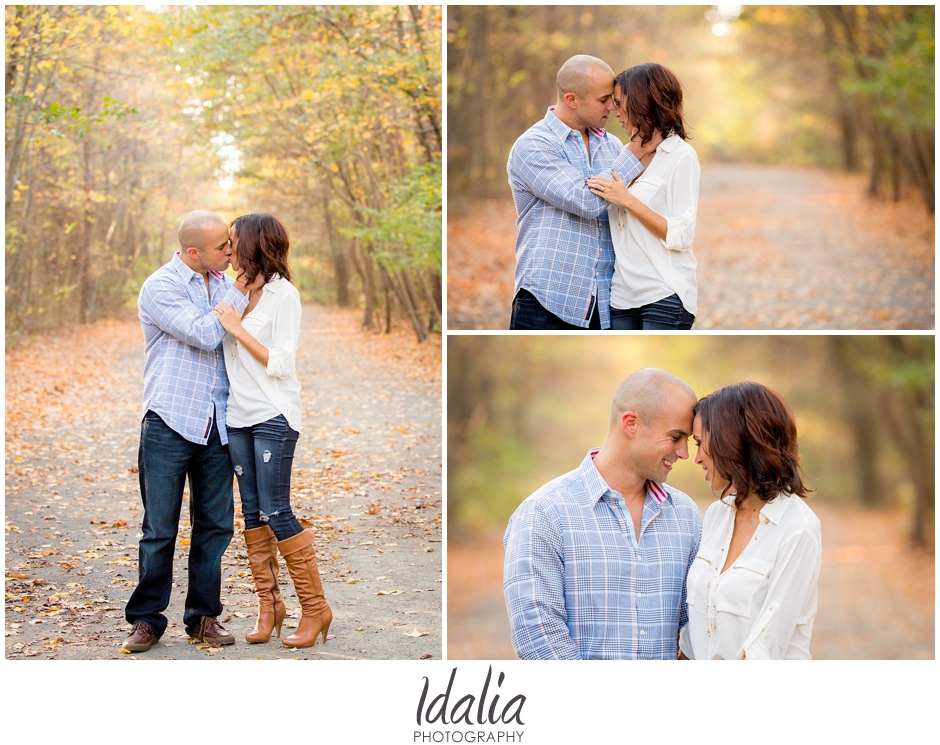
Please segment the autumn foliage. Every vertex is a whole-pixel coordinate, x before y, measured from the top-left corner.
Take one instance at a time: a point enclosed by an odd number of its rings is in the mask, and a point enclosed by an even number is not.
[[[307,297],[348,307],[362,305],[364,325],[404,317],[420,340],[441,327],[441,9],[435,6],[6,6],[6,302],[8,331],[55,327],[65,319],[87,321],[117,313],[135,297],[141,281],[175,251],[175,229],[182,217],[194,208],[212,209],[229,219],[248,212],[269,212],[281,218],[291,233],[299,286]]]

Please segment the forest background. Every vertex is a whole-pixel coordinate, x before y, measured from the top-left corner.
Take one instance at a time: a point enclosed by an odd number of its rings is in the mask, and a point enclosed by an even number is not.
[[[454,6],[448,10],[448,96],[449,118],[449,196],[457,207],[468,198],[501,196],[507,191],[505,169],[509,147],[522,132],[545,115],[545,107],[556,100],[554,77],[562,62],[575,53],[588,53],[608,61],[615,73],[650,59],[669,66],[684,83],[686,116],[693,125],[693,143],[701,159],[837,167],[868,172],[870,192],[894,199],[906,187],[919,191],[927,208],[933,210],[934,42],[934,6],[553,6],[521,7]]]
[[[670,67],[684,84],[685,116],[703,170],[693,251],[698,259],[699,315],[695,328],[933,329],[935,300],[932,280],[934,263],[934,142],[935,10],[933,6],[636,6],[540,6],[455,6],[448,8],[448,307],[450,328],[507,328],[511,297],[515,213],[505,166],[512,144],[556,102],[555,73],[568,57],[582,52],[603,58],[616,72],[651,60]],[[612,116],[607,129],[623,141],[626,135]],[[732,285],[737,291],[732,298],[723,289]]]
[[[8,343],[20,333],[106,317],[132,306],[142,281],[173,255],[179,221],[192,209],[209,209],[230,220],[247,212],[270,212],[282,220],[292,236],[291,259],[304,300],[362,307],[364,325],[389,325],[395,316],[406,319],[420,341],[442,326],[441,239],[442,124],[441,117],[441,10],[439,6],[37,6],[6,6],[5,126],[5,197],[6,329]]]

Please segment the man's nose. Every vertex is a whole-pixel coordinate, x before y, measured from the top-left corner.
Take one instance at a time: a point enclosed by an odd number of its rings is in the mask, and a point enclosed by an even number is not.
[[[688,443],[684,440],[679,446],[676,451],[677,456],[681,459],[688,459],[689,453]]]

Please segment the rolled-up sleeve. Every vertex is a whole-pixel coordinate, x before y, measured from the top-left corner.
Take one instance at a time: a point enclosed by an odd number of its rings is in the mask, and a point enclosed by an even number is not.
[[[743,644],[741,650],[745,659],[810,659],[809,644],[813,621],[817,611],[817,585],[821,562],[821,544],[818,532],[807,529],[794,535],[783,545],[775,563],[775,574],[772,578],[766,597],[755,623]]]
[[[266,372],[269,376],[281,379],[290,377],[295,374],[297,353],[300,331],[302,308],[299,298],[293,294],[283,296],[283,300],[279,303],[274,313],[272,325],[272,344],[269,350],[269,356]]]
[[[668,199],[669,214],[665,215],[667,223],[667,233],[663,245],[666,249],[674,251],[687,251],[691,249],[695,229],[700,175],[700,165],[692,153],[680,157],[670,178]]]
[[[512,644],[521,659],[581,659],[578,649],[568,629],[564,595],[564,575],[563,548],[560,534],[539,505],[524,501],[510,520],[504,541],[506,551],[504,573],[504,592],[510,620]]]

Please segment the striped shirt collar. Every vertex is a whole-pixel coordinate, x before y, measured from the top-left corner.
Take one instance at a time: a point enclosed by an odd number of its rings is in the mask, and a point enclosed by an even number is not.
[[[581,133],[571,128],[563,122],[554,114],[555,106],[550,106],[547,111],[545,119],[550,129],[562,140],[567,139],[572,132],[579,134]],[[603,139],[607,137],[607,132],[604,128],[588,127],[589,133],[595,136]]]
[[[593,462],[594,457],[600,452],[600,448],[594,448],[589,451],[582,464],[582,470],[587,491],[587,497],[592,504],[596,504],[603,496],[609,492],[614,493],[597,469]],[[660,505],[668,499],[669,495],[664,485],[648,479],[646,485],[647,493]]]
[[[202,276],[186,264],[181,257],[181,251],[177,249],[171,262],[171,266],[175,272],[188,281],[192,279],[192,275]],[[215,279],[220,280],[224,277],[223,273],[215,270],[209,270],[209,274]]]

